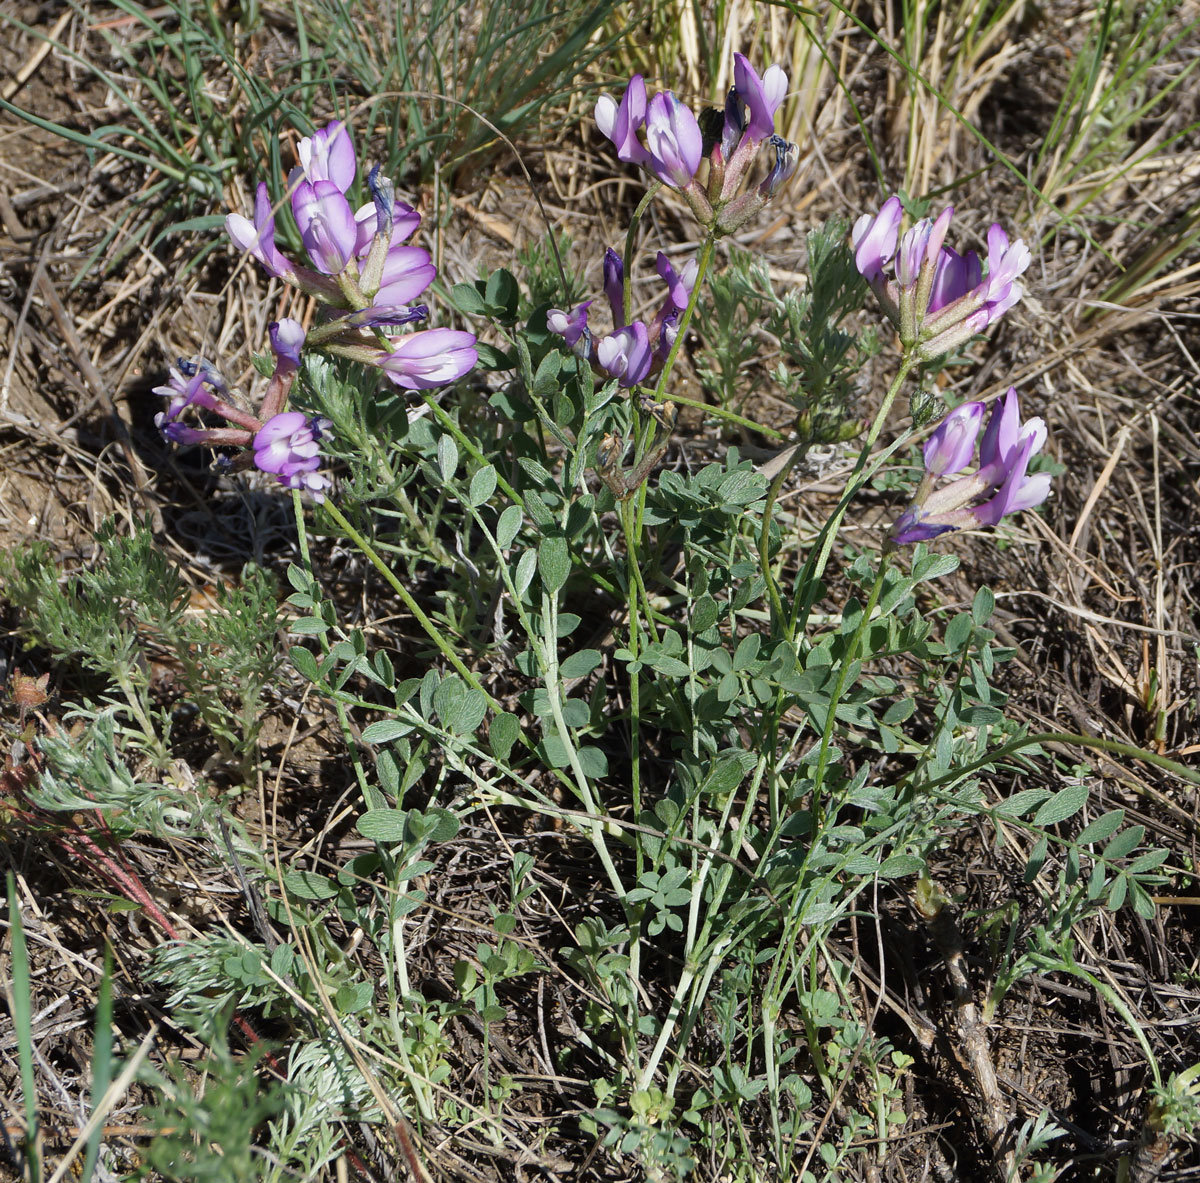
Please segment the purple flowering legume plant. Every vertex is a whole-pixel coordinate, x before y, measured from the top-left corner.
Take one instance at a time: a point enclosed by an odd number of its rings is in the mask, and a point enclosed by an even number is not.
[[[595,105],[595,124],[616,150],[617,159],[643,168],[656,182],[680,193],[708,235],[700,256],[678,265],[664,252],[656,253],[656,271],[667,289],[652,318],[635,320],[625,278],[628,261],[610,247],[604,256],[604,288],[613,328],[597,338],[588,322],[593,298],[568,309],[550,309],[546,324],[603,376],[616,379],[621,388],[634,388],[662,372],[685,325],[715,239],[735,232],[760,210],[795,173],[798,149],[774,133],[774,118],[787,92],[788,78],[780,66],[772,65],[761,78],[743,54],[736,54],[733,84],[723,109],[709,112],[719,126],[705,133],[697,116],[669,90],[648,98],[644,78],[635,74],[618,101],[605,93]],[[772,150],[766,176],[754,186],[745,184],[764,144]],[[709,164],[705,183],[699,176],[704,161]]]
[[[852,230],[856,267],[873,289],[887,317],[897,329],[907,368],[937,359],[983,331],[1017,303],[1024,293],[1019,280],[1031,264],[1031,253],[1021,240],[1012,242],[998,223],[989,227],[985,259],[970,250],[961,254],[944,243],[954,209],[947,208],[935,219],[923,218],[901,235],[902,203],[895,195],[886,201],[878,214],[859,217]],[[936,489],[938,478],[960,474],[971,462],[986,407],[982,402],[968,402],[950,412],[925,443],[925,471],[910,506],[894,525],[891,537],[894,544],[920,543],[959,529],[996,525],[1004,516],[1040,505],[1050,494],[1050,475],[1026,473],[1030,460],[1044,445],[1048,429],[1039,417],[1021,423],[1017,391],[1011,386],[1003,400],[996,403],[981,442],[978,471]]]
[[[234,212],[225,219],[232,244],[255,259],[271,275],[319,301],[325,314],[308,332],[296,320],[284,319],[270,325],[270,346],[276,362],[256,415],[234,406],[221,376],[207,361],[183,362],[156,391],[171,400],[155,421],[165,439],[176,444],[243,449],[235,459],[223,454],[221,464],[232,470],[256,467],[291,489],[305,491],[320,502],[331,485],[330,478],[321,471],[321,441],[330,435],[330,420],[288,409],[288,395],[305,349],[313,349],[375,367],[394,384],[406,390],[424,390],[448,384],[464,376],[477,364],[476,338],[469,332],[440,328],[401,333],[401,329],[428,317],[427,306],[415,302],[438,274],[427,250],[407,244],[420,225],[419,212],[395,198],[393,184],[373,168],[364,179],[372,200],[354,209],[348,196],[359,172],[349,127],[337,120],[300,140],[286,198],[306,256],[302,262],[286,257],[275,244],[276,209],[265,181],[256,187],[253,219]],[[190,409],[224,419],[227,427],[201,427],[183,423],[181,416]]]

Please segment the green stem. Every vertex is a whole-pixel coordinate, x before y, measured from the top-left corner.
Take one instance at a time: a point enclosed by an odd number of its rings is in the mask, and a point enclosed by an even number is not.
[[[815,590],[827,565],[838,530],[851,501],[873,473],[874,468],[864,473],[864,468],[902,385],[917,364],[916,358],[905,356],[870,428],[842,498],[821,532],[821,543],[819,551],[808,559],[797,583],[802,593],[796,600],[797,611],[789,631],[789,639],[793,641],[806,624],[809,612],[815,599]],[[899,440],[880,459],[886,459],[903,440]]]
[[[639,587],[644,597],[636,544],[633,531],[633,508],[631,502],[625,501],[619,507],[619,515],[626,544],[629,573],[626,587],[629,634],[628,647],[635,664],[639,660],[641,649],[641,630],[638,614]],[[640,670],[634,670],[630,675],[630,787],[634,821],[641,821],[640,737]],[[636,873],[639,880],[644,868],[643,843],[636,844]]]
[[[556,642],[557,608],[557,596],[544,592],[542,600],[543,616],[547,623],[546,633],[542,644],[546,691],[552,717],[560,740],[564,747],[584,811],[592,820],[586,828],[605,872],[620,902],[625,906],[626,889],[605,843],[604,811],[593,792],[587,775],[580,762],[574,738],[566,722],[562,707],[560,676]]]
[[[701,247],[696,277],[688,303],[680,320],[675,338],[659,376],[653,397],[655,402],[662,402],[665,389],[684,339],[700,295],[715,248],[715,238],[710,234]]]
[[[773,631],[784,629],[785,615],[769,555],[770,530],[775,505],[783,485],[800,457],[807,450],[798,443],[779,472],[771,482],[763,508],[759,539],[759,551],[760,565],[770,601]]]
[[[698,262],[697,273],[687,306],[682,315],[674,341],[660,373],[653,397],[655,403],[662,402],[664,392],[685,337],[711,263],[715,247],[715,238],[710,234],[702,246]],[[643,522],[648,480],[648,476],[639,488],[637,498],[637,509],[634,534],[639,546],[643,530]]]
[[[715,922],[727,918],[723,908],[724,897],[733,877],[733,866],[724,862],[715,875],[709,898],[704,901],[706,879],[720,853],[720,844],[724,835],[745,833],[758,802],[762,776],[766,767],[766,757],[760,757],[752,783],[746,795],[738,824],[730,831],[728,824],[735,796],[729,793],[711,842],[704,853],[694,877],[684,949],[685,973],[697,966],[696,950],[706,950],[702,979],[691,989],[692,1002],[683,1016],[675,1043],[674,1061],[668,1074],[667,1093],[672,1095],[684,1062],[688,1039],[693,1025],[701,1010],[712,978],[733,938],[722,937],[713,947],[708,946],[710,933]],[[698,921],[701,901],[707,904],[703,924]]]
[[[698,409],[710,417],[723,420],[780,441],[786,438],[786,433],[716,405],[688,398],[672,393],[670,401],[678,405]]]
[[[397,488],[390,494],[399,507],[406,521],[430,556],[443,566],[452,568],[460,566],[433,534],[425,521],[417,511],[415,506],[402,488]],[[390,475],[388,467],[381,462],[381,476]]]
[[[437,419],[458,445],[481,465],[486,466],[489,462],[476,443],[467,436],[457,422],[443,409],[430,392],[422,392],[423,400]],[[514,504],[524,507],[524,500],[511,484],[497,471],[497,485]]]
[[[379,572],[456,672],[471,686],[483,694],[492,710],[499,711],[503,708],[480,683],[475,674],[466,667],[457,654],[388,565],[383,561],[371,545],[353,526],[332,501],[326,500],[324,509],[338,526]]]
[[[637,231],[642,217],[656,194],[663,186],[663,182],[653,182],[636,207],[630,221],[625,240],[625,252],[622,265],[626,273],[626,281],[623,285],[623,325],[629,325],[632,319],[632,288],[627,276],[631,268],[631,262],[635,248]]]
[[[389,1020],[397,1037],[396,1044],[422,1117],[430,1121],[434,1114],[432,1102],[423,1079],[415,1070],[408,1056],[398,1013],[412,990],[408,973],[403,915],[393,919],[391,926],[392,945],[390,963],[394,976],[388,974]],[[345,748],[349,754],[365,807],[369,809],[386,803],[381,793],[370,785],[350,723],[345,704],[337,695],[331,695]],[[296,522],[298,548],[302,567],[310,579],[314,579],[311,557],[305,525],[304,506],[300,492],[293,489],[293,503]],[[325,637],[320,637],[322,651],[328,652],[329,647]],[[406,891],[405,883],[397,884],[400,895]],[[381,850],[385,863],[390,864],[392,859]]]
[[[837,679],[829,702],[828,711],[822,733],[816,768],[813,777],[813,796],[812,809],[815,827],[823,823],[820,795],[824,784],[824,777],[829,761],[833,732],[836,725],[836,713],[852,667],[857,659],[862,640],[869,625],[870,619],[878,603],[889,566],[889,554],[885,551],[881,557],[877,574],[866,604],[861,614],[858,624],[840,663]]]
[[[918,787],[926,792],[968,776],[1026,748],[1051,743],[1067,744],[1089,748],[1146,762],[1169,772],[1194,785],[1200,785],[1200,772],[1168,758],[1130,744],[1075,733],[1043,732],[1020,737],[989,752],[977,760],[954,769]]]
[[[643,482],[638,490],[636,509],[629,503],[620,507],[620,517],[625,538],[629,573],[627,597],[629,613],[630,650],[636,661],[640,648],[639,597],[645,611],[647,624],[652,633],[658,635],[640,567],[640,548],[647,483]],[[715,240],[710,236],[702,247],[696,277],[688,303],[680,322],[678,331],[659,378],[653,401],[659,401],[680,349],[713,255]],[[631,796],[635,819],[641,816],[640,758],[640,673],[634,672],[630,679],[630,706],[632,759],[631,778]],[[637,873],[641,874],[643,858],[641,844],[637,845]],[[645,197],[635,213],[635,224],[654,190]],[[626,314],[628,318],[630,306],[630,285],[625,284]],[[627,254],[632,248],[632,225],[627,242]],[[640,455],[635,455],[635,463],[641,459]]]
[[[331,696],[346,749],[350,756],[365,807],[369,809],[379,804],[377,791],[370,786],[351,727],[344,703],[335,696]],[[298,547],[302,568],[311,580],[315,580],[305,524],[304,506],[300,490],[292,490]],[[325,637],[321,635],[319,642],[323,653],[327,653],[330,648]]]

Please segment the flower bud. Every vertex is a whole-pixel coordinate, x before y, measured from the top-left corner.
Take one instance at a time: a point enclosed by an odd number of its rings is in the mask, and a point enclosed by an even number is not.
[[[950,412],[926,442],[924,450],[925,465],[927,472],[935,476],[956,474],[967,466],[973,457],[985,407],[982,402],[968,402]]]
[[[940,406],[940,402],[934,392],[927,387],[921,386],[911,394],[909,407],[913,428],[918,430],[928,424],[936,414]]]

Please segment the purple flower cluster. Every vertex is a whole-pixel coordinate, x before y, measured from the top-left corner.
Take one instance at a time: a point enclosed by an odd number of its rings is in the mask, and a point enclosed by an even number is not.
[[[1031,263],[1030,251],[1020,239],[1011,243],[998,223],[989,228],[987,257],[983,262],[973,250],[960,254],[943,242],[954,210],[948,207],[936,220],[923,219],[900,236],[903,209],[899,198],[894,196],[886,201],[878,214],[860,216],[853,229],[852,238],[857,268],[874,290],[887,316],[897,327],[903,347],[920,361],[929,361],[950,351],[984,329],[1020,300],[1024,290],[1017,281]],[[890,266],[891,278],[884,271]]]
[[[236,213],[226,217],[226,229],[235,246],[251,254],[270,274],[297,287],[330,307],[350,313],[317,326],[309,335],[309,344],[380,368],[393,383],[408,389],[423,389],[452,382],[467,373],[478,361],[473,334],[447,329],[423,330],[401,338],[376,330],[413,323],[428,314],[424,306],[413,303],[430,285],[438,273],[427,250],[406,244],[421,224],[419,212],[395,198],[393,185],[374,168],[365,179],[372,200],[354,209],[348,196],[359,169],[348,127],[336,120],[297,144],[299,163],[289,176],[290,209],[307,256],[307,266],[285,257],[276,246],[274,209],[265,183],[258,184],[253,220]]]
[[[306,490],[318,500],[323,499],[325,489],[329,487],[329,478],[318,472],[321,460],[319,440],[329,434],[332,424],[328,418],[309,416],[298,410],[276,414],[256,433],[252,441],[255,465],[262,471],[274,474],[287,488]]]
[[[658,252],[655,268],[667,287],[667,294],[650,324],[639,319],[625,324],[626,286],[623,260],[610,248],[604,258],[604,288],[615,328],[608,335],[595,339],[588,326],[589,308],[595,301],[590,299],[570,310],[550,309],[547,314],[547,328],[562,337],[567,345],[625,388],[637,385],[661,368],[675,341],[680,317],[688,305],[695,282],[698,266],[694,258],[677,271],[665,254]]]
[[[681,190],[686,189],[693,180],[703,157],[703,136],[694,114],[671,91],[659,92],[648,103],[644,78],[639,74],[632,77],[619,103],[606,93],[597,100],[594,113],[597,125],[603,134],[613,142],[619,159],[648,169],[663,183]],[[644,132],[645,144],[638,138],[638,131]]]
[[[1004,516],[1040,505],[1050,493],[1050,474],[1028,475],[1029,461],[1042,449],[1047,437],[1046,424],[1038,417],[1021,422],[1017,392],[1011,386],[1004,398],[995,405],[979,446],[979,465],[976,472],[935,489],[939,478],[958,475],[971,463],[985,412],[984,402],[968,402],[951,411],[926,442],[924,450],[925,473],[911,505],[895,524],[891,535],[897,545],[927,541],[954,530],[997,525]]]
[[[754,215],[796,171],[797,148],[774,134],[774,118],[787,92],[788,78],[780,66],[772,65],[761,78],[743,54],[736,54],[734,80],[723,111],[715,111],[717,129],[708,128],[713,141],[708,153],[709,171],[706,187],[696,178],[705,155],[705,135],[695,114],[668,90],[648,98],[644,78],[635,74],[628,84],[619,102],[605,93],[595,105],[596,126],[613,143],[619,159],[646,169],[663,183],[680,191],[701,224],[720,234],[732,233]],[[737,194],[763,143],[769,142],[776,155],[766,178],[753,191]]]
[[[415,209],[395,199],[393,185],[374,168],[364,180],[373,200],[354,209],[348,196],[359,170],[348,127],[337,120],[298,142],[298,164],[289,177],[290,209],[307,257],[306,265],[288,258],[275,246],[275,214],[265,182],[257,186],[253,219],[230,213],[225,226],[234,245],[252,255],[270,274],[309,294],[335,312],[307,332],[297,321],[285,319],[270,325],[270,341],[276,364],[256,415],[229,403],[224,382],[206,362],[182,363],[156,391],[171,400],[154,421],[169,443],[242,448],[241,456],[221,462],[234,470],[254,465],[287,486],[322,500],[332,481],[321,470],[321,441],[330,435],[330,420],[287,409],[288,396],[306,346],[378,367],[390,381],[405,389],[427,389],[454,382],[477,364],[476,338],[470,333],[447,329],[429,329],[398,336],[396,329],[426,319],[428,308],[415,302],[438,274],[426,250],[406,244],[421,222]],[[195,428],[180,420],[189,407],[221,417],[228,426]]]
[[[298,369],[306,332],[298,322],[286,319],[271,324],[268,331],[276,363],[257,416],[228,403],[226,385],[218,373],[205,362],[182,362],[170,370],[170,381],[154,390],[170,400],[167,409],[154,417],[163,438],[174,444],[241,448],[244,452],[227,466],[243,468],[251,464],[274,476],[288,488],[305,490],[320,502],[332,481],[320,471],[320,440],[330,434],[330,420],[284,409],[290,388]],[[224,419],[229,427],[194,427],[180,421],[181,414],[190,408],[207,411]]]

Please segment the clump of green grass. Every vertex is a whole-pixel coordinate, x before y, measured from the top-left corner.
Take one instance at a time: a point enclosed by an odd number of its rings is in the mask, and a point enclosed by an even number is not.
[[[86,274],[99,260],[112,269],[139,249],[157,250],[167,236],[202,235],[193,266],[222,242],[213,232],[223,222],[230,192],[245,190],[244,177],[269,175],[278,193],[286,176],[278,133],[286,125],[306,134],[331,111],[367,123],[386,173],[426,184],[437,174],[447,185],[464,165],[476,171],[510,152],[503,136],[533,131],[568,101],[589,65],[609,48],[613,35],[598,36],[617,1],[539,0],[531,9],[497,5],[482,11],[462,0],[440,0],[421,13],[375,2],[350,7],[330,0],[308,0],[289,11],[291,47],[277,53],[273,28],[258,3],[241,7],[236,20],[217,19],[210,5],[178,0],[152,10],[119,0],[123,20],[91,24],[90,37],[104,45],[104,53],[88,53],[58,42],[54,48],[114,94],[125,114],[108,125],[79,131],[1,98],[0,109],[86,149],[93,156],[113,155],[144,176],[137,199],[119,206],[80,274]],[[34,38],[42,34],[10,14],[0,21]],[[263,55],[272,60],[269,73],[258,68]]]

